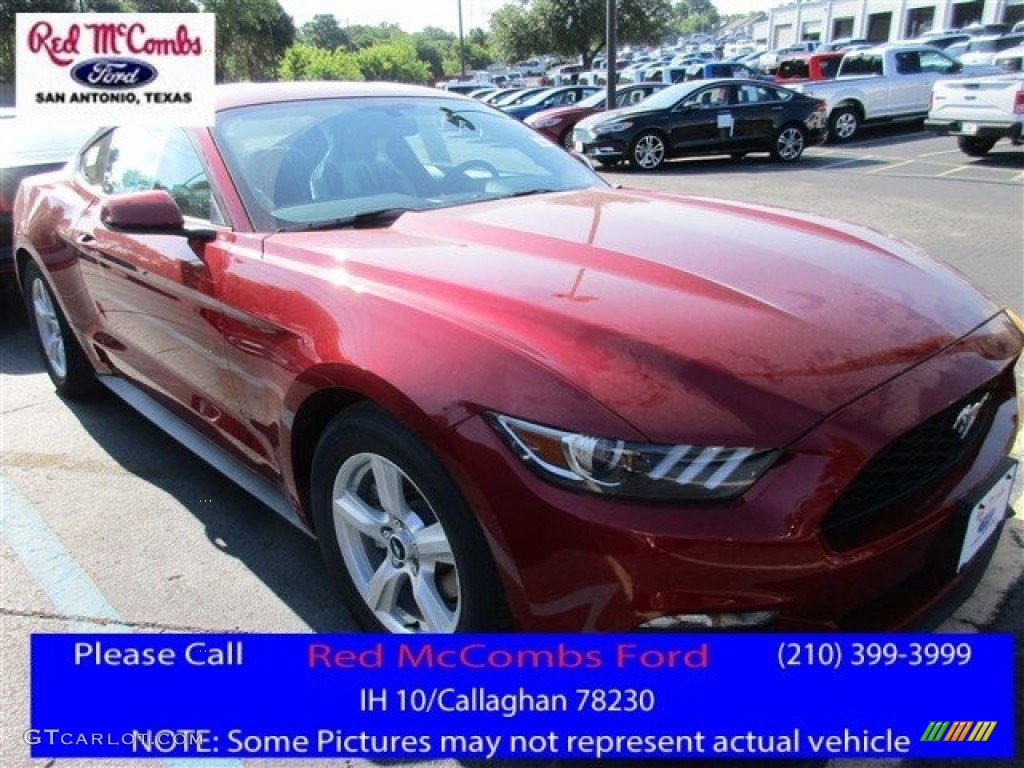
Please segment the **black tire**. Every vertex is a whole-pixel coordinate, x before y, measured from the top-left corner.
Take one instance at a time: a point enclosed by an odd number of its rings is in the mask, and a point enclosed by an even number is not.
[[[98,387],[94,370],[67,321],[39,267],[33,262],[29,262],[23,272],[23,294],[28,312],[29,322],[46,371],[59,395],[70,399],[83,398],[95,393]]]
[[[562,135],[560,139],[560,143],[566,150],[573,151],[574,149],[574,142],[572,137],[573,133],[573,128],[571,125]]]
[[[510,628],[504,596],[488,546],[479,525],[464,498],[439,460],[415,435],[374,404],[361,404],[342,411],[329,423],[315,451],[311,477],[312,514],[322,554],[332,576],[341,588],[353,617],[365,630],[392,632],[486,632]],[[424,555],[429,544],[431,556]]]
[[[781,163],[791,163],[800,159],[806,147],[807,139],[807,132],[802,126],[795,124],[790,124],[782,127],[773,138],[770,151],[772,159]]]
[[[852,140],[860,130],[861,124],[861,116],[859,110],[854,107],[838,107],[830,114],[828,122],[828,134],[830,142],[843,143]]]
[[[965,154],[971,157],[984,157],[995,146],[996,139],[983,139],[972,137],[958,137],[958,148]]]
[[[638,170],[651,171],[661,167],[667,156],[667,147],[664,137],[656,131],[643,131],[632,142],[629,153],[629,161],[632,167]]]

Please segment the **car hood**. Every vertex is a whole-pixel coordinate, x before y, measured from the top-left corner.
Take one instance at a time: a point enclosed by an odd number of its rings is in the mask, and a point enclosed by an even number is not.
[[[620,119],[624,119],[641,115],[658,113],[664,110],[654,110],[640,106],[634,106],[632,107],[622,107],[589,115],[577,123],[577,127],[585,129],[591,129],[596,125],[606,122],[611,122]]]
[[[590,189],[405,214],[387,228],[274,235],[266,247],[328,270],[342,269],[365,290],[469,326],[568,381],[617,413],[653,441],[777,447],[790,442],[827,415],[953,343],[999,311],[960,276],[906,245],[869,230],[811,216],[728,202],[621,190]]]
[[[550,108],[536,112],[528,116],[524,122],[531,126],[540,120],[552,118],[568,119],[591,111],[590,109],[575,105],[567,106]]]

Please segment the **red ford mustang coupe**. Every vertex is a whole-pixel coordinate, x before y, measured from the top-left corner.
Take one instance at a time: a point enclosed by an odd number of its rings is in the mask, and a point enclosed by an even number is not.
[[[393,84],[285,84],[223,87],[215,129],[118,127],[97,135],[66,170],[27,180],[15,201],[16,266],[46,367],[60,395],[75,396],[104,385],[316,538],[352,610],[366,628],[396,632],[442,632],[512,628],[553,631],[747,627],[779,629],[890,629],[928,625],[963,598],[986,567],[1008,510],[1015,465],[1008,457],[1019,421],[1013,370],[1023,339],[1013,319],[957,275],[914,249],[859,227],[755,206],[611,188],[576,158],[489,106],[437,91]]]

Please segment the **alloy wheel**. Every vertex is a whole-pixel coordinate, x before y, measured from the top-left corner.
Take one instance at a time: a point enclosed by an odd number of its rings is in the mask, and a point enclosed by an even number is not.
[[[805,141],[803,132],[795,126],[791,126],[782,130],[777,137],[775,146],[777,158],[783,162],[791,162],[800,158],[805,148]]]
[[[374,453],[358,453],[347,459],[338,470],[333,487],[332,508],[335,529],[342,559],[355,588],[377,619],[388,631],[401,633],[416,632],[451,633],[458,626],[462,604],[460,580],[453,548],[429,501],[402,469],[386,458]]]
[[[633,157],[635,162],[639,167],[647,170],[657,168],[665,159],[665,143],[657,134],[649,133],[638,138],[633,149]]]
[[[64,378],[67,374],[67,360],[64,339],[58,315],[48,290],[42,278],[35,278],[31,285],[31,306],[40,343],[47,362],[56,378]]]

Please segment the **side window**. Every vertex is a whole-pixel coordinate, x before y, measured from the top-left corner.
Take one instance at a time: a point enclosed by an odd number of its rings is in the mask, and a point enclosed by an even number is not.
[[[104,146],[106,145],[108,136],[104,136],[90,145],[80,154],[78,167],[78,171],[89,185],[98,187],[102,185],[103,175],[102,159]]]
[[[938,51],[922,51],[919,56],[920,68],[922,72],[940,73],[940,74],[953,72],[955,66],[955,62]]]
[[[819,65],[822,77],[825,79],[835,79],[838,73],[840,63],[842,59],[840,58],[826,58],[819,60]]]
[[[222,223],[212,196],[211,186],[194,147],[183,130],[175,129],[170,134],[162,152],[156,175],[156,188],[166,189],[181,209],[184,215],[208,221]]]
[[[896,54],[895,59],[897,72],[904,75],[919,74],[922,70],[921,61],[917,52],[905,52]]]
[[[728,106],[729,102],[729,87],[719,86],[703,91],[697,98],[698,102],[702,108],[716,108]]]
[[[103,190],[109,194],[158,189],[166,189],[181,209],[184,215],[220,224],[223,220],[213,199],[209,182],[193,146],[184,131],[178,128],[130,127],[117,128],[112,134],[106,172],[103,177]]]
[[[136,127],[131,126],[116,129],[112,132],[107,164],[102,184],[104,192],[112,194],[149,190],[154,188],[160,149],[166,140],[167,129]]]

